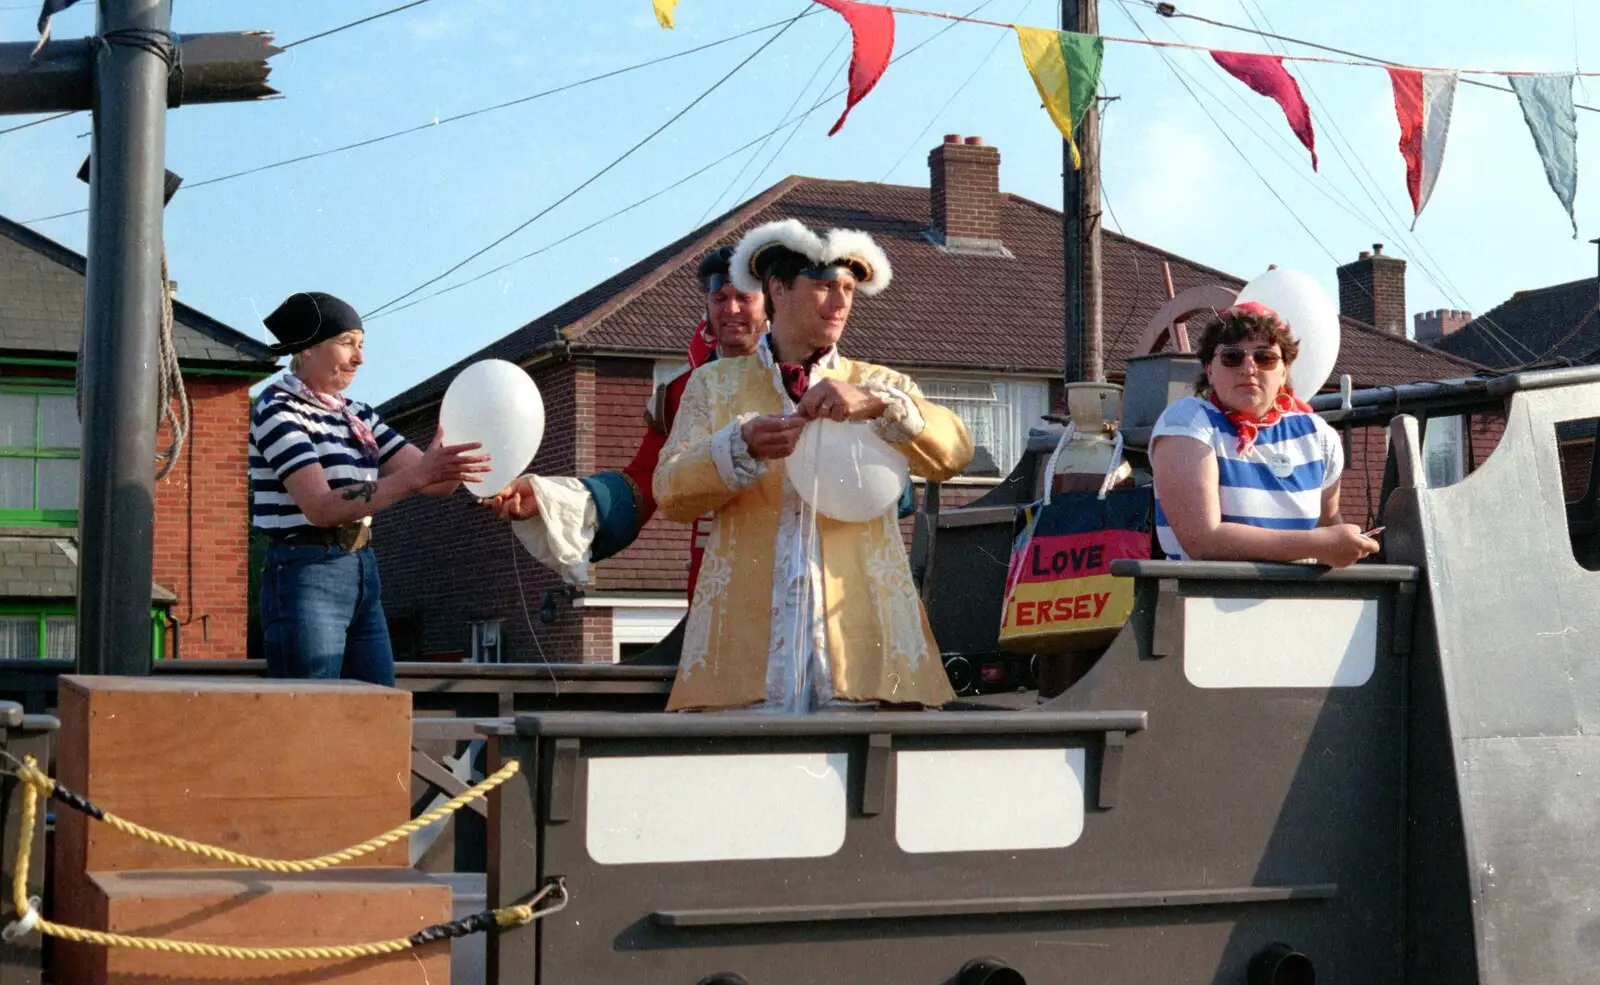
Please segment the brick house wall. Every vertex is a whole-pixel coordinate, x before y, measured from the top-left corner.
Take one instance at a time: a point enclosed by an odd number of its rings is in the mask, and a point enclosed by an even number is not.
[[[593,450],[595,469],[600,471],[621,469],[630,462],[646,429],[643,415],[654,388],[654,360],[605,358],[596,360],[595,381],[595,423]],[[596,567],[595,586],[598,591],[650,591],[684,593],[686,586],[690,525],[669,521],[658,513],[642,530],[637,540],[626,551]]]
[[[374,546],[379,558],[385,608],[392,627],[417,627],[413,638],[397,631],[397,657],[404,659],[464,659],[470,652],[472,622],[503,618],[503,652],[507,661],[549,661],[611,660],[610,613],[574,607],[558,592],[553,622],[541,623],[539,613],[547,590],[563,588],[559,578],[535,562],[508,527],[463,490],[446,499],[414,496],[380,513],[374,520]],[[551,475],[585,475],[592,471],[593,447],[579,437],[594,433],[595,361],[578,358],[537,368],[534,375],[544,401],[547,428],[532,470]],[[424,448],[437,427],[438,405],[389,423],[415,444]]]
[[[180,625],[182,658],[235,659],[246,657],[249,616],[249,568],[248,441],[252,379],[232,377],[186,377],[185,384],[191,405],[191,429],[178,465],[156,487],[153,579],[179,596],[172,613]],[[158,450],[168,446],[169,429],[163,424],[158,436]],[[174,653],[171,629],[167,631],[163,650],[169,657]]]

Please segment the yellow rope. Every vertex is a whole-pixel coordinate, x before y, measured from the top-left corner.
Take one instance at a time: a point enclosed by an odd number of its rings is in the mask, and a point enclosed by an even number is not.
[[[512,760],[488,778],[436,808],[381,835],[355,846],[314,858],[297,860],[278,860],[237,853],[227,849],[158,832],[106,811],[101,819],[117,831],[175,850],[192,853],[237,867],[282,873],[299,873],[325,870],[373,853],[446,817],[501,785],[517,773],[520,767],[519,762]],[[55,789],[56,783],[30,760],[16,770],[16,776],[29,789],[48,795]]]
[[[6,942],[36,930],[44,935],[81,943],[238,960],[338,960],[392,954],[419,946],[411,937],[360,944],[319,947],[242,947],[124,935],[59,924],[42,918],[39,899],[27,896],[27,883],[40,794],[53,790],[56,783],[38,769],[35,758],[29,756],[16,772],[23,785],[23,808],[12,885],[12,902],[20,918],[3,931]],[[117,828],[157,843],[254,868],[288,872],[316,871],[369,853],[453,811],[513,776],[520,765],[514,760],[484,782],[407,825],[351,849],[309,860],[285,861],[259,858],[161,834],[107,814],[103,818]],[[566,889],[557,882],[546,886],[527,903],[492,910],[497,926],[502,928],[522,925],[566,907]],[[540,911],[534,908],[553,891],[560,891],[560,903]]]

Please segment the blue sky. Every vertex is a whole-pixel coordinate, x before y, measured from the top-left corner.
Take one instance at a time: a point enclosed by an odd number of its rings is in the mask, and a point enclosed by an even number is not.
[[[1109,43],[1102,91],[1117,98],[1105,115],[1104,185],[1114,222],[1130,235],[1245,277],[1274,264],[1309,271],[1333,291],[1335,266],[1376,242],[1410,261],[1409,309],[1490,308],[1515,291],[1595,275],[1600,206],[1590,171],[1600,114],[1579,112],[1579,241],[1546,181],[1514,96],[1463,86],[1458,96],[1447,157],[1432,201],[1412,236],[1388,76],[1378,69],[1292,64],[1311,101],[1323,171],[1317,176],[1274,105],[1222,76],[1203,53],[1170,53],[1201,96],[1198,104],[1153,49]],[[243,331],[265,338],[259,319],[292,290],[330,290],[366,311],[430,279],[548,206],[677,112],[769,37],[767,33],[512,108],[334,156],[178,194],[167,212],[167,245],[182,298]],[[375,401],[388,397],[610,275],[739,200],[791,174],[926,185],[926,152],[945,133],[979,134],[1002,151],[1002,189],[1060,207],[1061,150],[1008,31],[962,23],[893,67],[835,138],[825,135],[843,100],[822,106],[783,144],[783,132],[738,176],[748,152],[632,212],[470,286],[369,324],[367,364],[351,395]],[[692,47],[799,13],[802,0],[680,0],[676,31],[656,27],[648,0],[437,0],[293,50],[277,59],[272,80],[286,98],[263,104],[188,107],[169,115],[168,167],[192,182],[416,125]],[[1600,6],[1575,0],[1323,0],[1189,0],[1180,9],[1234,24],[1266,19],[1280,32],[1415,65],[1559,71],[1600,68]],[[445,286],[542,247],[704,166],[773,127],[815,74],[800,107],[841,87],[849,40],[841,19],[823,10],[798,23],[680,121],[587,189],[438,286]],[[0,136],[0,214],[20,221],[85,206],[88,193],[74,175],[89,147],[84,115]],[[177,3],[176,28],[188,32],[260,28],[288,41],[394,6],[396,1],[234,0],[226,4]],[[1138,1],[1101,0],[1102,33],[1137,38],[1136,23],[1156,38],[1259,52],[1267,42],[1191,21],[1163,21]],[[978,17],[1056,27],[1054,0],[989,0]],[[29,40],[35,13],[0,1],[0,38]],[[946,28],[946,21],[900,15],[898,52]],[[85,215],[33,226],[75,249],[85,246]],[[94,12],[87,2],[57,18],[57,37],[88,33]],[[922,0],[925,8],[965,13],[981,0]],[[1576,100],[1600,105],[1600,78],[1579,82]],[[1289,204],[1309,235],[1249,165]]]

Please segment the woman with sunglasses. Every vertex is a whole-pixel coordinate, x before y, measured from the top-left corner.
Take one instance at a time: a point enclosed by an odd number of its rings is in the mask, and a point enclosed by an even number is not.
[[[1196,387],[1197,396],[1180,399],[1167,408],[1152,431],[1150,453],[1156,489],[1158,540],[1169,559],[1267,561],[1290,562],[1308,559],[1334,567],[1346,567],[1377,551],[1378,545],[1357,526],[1340,522],[1338,481],[1344,465],[1342,445],[1336,432],[1295,395],[1288,384],[1289,370],[1299,351],[1287,324],[1266,306],[1250,301],[1226,309],[1205,332],[1197,351],[1205,372]]]

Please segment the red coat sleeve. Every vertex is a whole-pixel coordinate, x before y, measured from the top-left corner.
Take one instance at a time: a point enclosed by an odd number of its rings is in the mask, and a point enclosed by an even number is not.
[[[641,507],[636,526],[641,529],[653,516],[657,508],[653,492],[653,476],[672,426],[690,374],[686,372],[671,380],[667,385],[659,427],[653,422],[648,426],[632,460],[623,470],[637,490]]]

